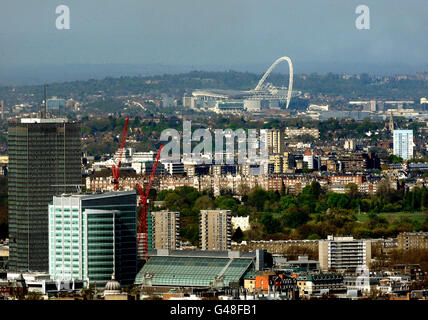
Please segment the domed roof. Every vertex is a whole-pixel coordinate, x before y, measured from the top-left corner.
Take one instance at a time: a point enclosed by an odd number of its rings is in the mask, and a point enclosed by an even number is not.
[[[106,283],[104,293],[107,294],[113,294],[120,293],[121,291],[121,286],[119,282],[115,280],[115,276],[113,272],[112,277],[112,279]]]

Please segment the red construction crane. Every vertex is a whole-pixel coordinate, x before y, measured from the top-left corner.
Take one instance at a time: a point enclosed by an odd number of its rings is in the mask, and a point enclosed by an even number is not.
[[[119,153],[119,159],[117,165],[117,167],[114,163],[112,166],[112,171],[113,179],[112,183],[114,184],[114,189],[116,192],[119,188],[119,178],[121,163],[123,152],[124,146],[126,141],[126,137],[128,128],[128,123],[129,119],[127,118],[126,117],[124,128],[122,133],[120,146]]]
[[[151,174],[148,183],[144,192],[142,188],[138,183],[136,186],[138,191],[140,195],[140,205],[142,205],[141,219],[139,225],[138,232],[137,249],[140,245],[140,237],[141,233],[145,234],[143,241],[143,255],[145,258],[148,251],[148,231],[147,229],[148,225],[148,221],[147,202],[152,183],[155,175],[160,156],[163,145],[161,145],[158,151],[155,162],[154,162]]]

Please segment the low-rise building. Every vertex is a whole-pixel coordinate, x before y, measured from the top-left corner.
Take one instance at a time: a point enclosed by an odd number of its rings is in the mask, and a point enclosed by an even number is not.
[[[428,232],[402,232],[404,233],[400,233],[397,237],[398,241],[398,249],[401,250],[423,249],[428,249]]]
[[[344,286],[343,277],[342,275],[334,274],[310,274],[306,275],[299,275],[297,278],[297,283],[299,290],[300,295],[305,295],[310,296],[325,293],[336,293],[345,291],[346,287]]]

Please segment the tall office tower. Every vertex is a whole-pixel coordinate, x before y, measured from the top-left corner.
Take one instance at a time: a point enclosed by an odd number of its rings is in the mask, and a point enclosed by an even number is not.
[[[163,210],[161,211],[154,211],[149,213],[148,221],[148,225],[149,235],[148,234],[149,249],[167,249],[176,250],[180,248],[179,238],[180,222],[180,213],[175,211]]]
[[[413,158],[413,130],[394,130],[393,133],[393,151],[394,155],[401,157],[404,160],[408,160],[412,158]]]
[[[98,286],[104,286],[112,277],[113,272],[117,281],[124,285],[133,283],[137,272],[137,196],[135,191],[126,191],[101,194],[86,195],[82,194],[54,196],[52,202],[49,206],[49,272],[52,279],[61,280],[71,280],[76,279],[85,280]]]
[[[200,215],[200,240],[201,250],[208,250],[225,251],[230,250],[231,246],[231,210],[201,210]]]
[[[5,101],[1,100],[1,120],[4,120],[5,116],[4,118],[4,102]]]
[[[54,195],[73,192],[76,190],[75,184],[81,184],[80,137],[81,137],[80,123],[70,122],[65,119],[35,119],[22,119],[17,123],[10,123],[8,132],[9,164],[8,182],[9,188],[9,226],[10,250],[9,269],[15,271],[48,271],[48,206]]]
[[[285,137],[284,130],[278,129],[270,129],[268,133],[268,149],[271,154],[283,154],[285,145]]]
[[[340,271],[368,267],[371,259],[371,244],[370,240],[354,240],[353,237],[340,237],[328,236],[328,240],[319,240],[319,253],[320,269],[323,271],[333,270]]]

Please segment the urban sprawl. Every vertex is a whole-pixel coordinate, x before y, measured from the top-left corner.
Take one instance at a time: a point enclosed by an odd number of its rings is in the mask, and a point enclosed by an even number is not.
[[[397,300],[428,300],[428,75],[402,76],[338,75],[296,75],[290,92],[281,82],[289,77],[273,73],[268,78],[250,74],[194,72],[189,74],[81,81],[46,86],[0,87],[1,112],[0,161],[1,165],[0,218],[0,299],[226,299],[258,300],[333,299],[384,299]],[[213,134],[216,129],[264,129],[267,158],[261,163],[237,163],[238,142],[233,153],[224,152],[224,158],[234,159],[233,163],[197,163],[189,156],[173,161],[159,154],[166,142],[159,140],[163,129],[173,129],[182,134],[184,121],[192,121],[192,130],[205,129]],[[425,96],[417,87],[425,83]]]

